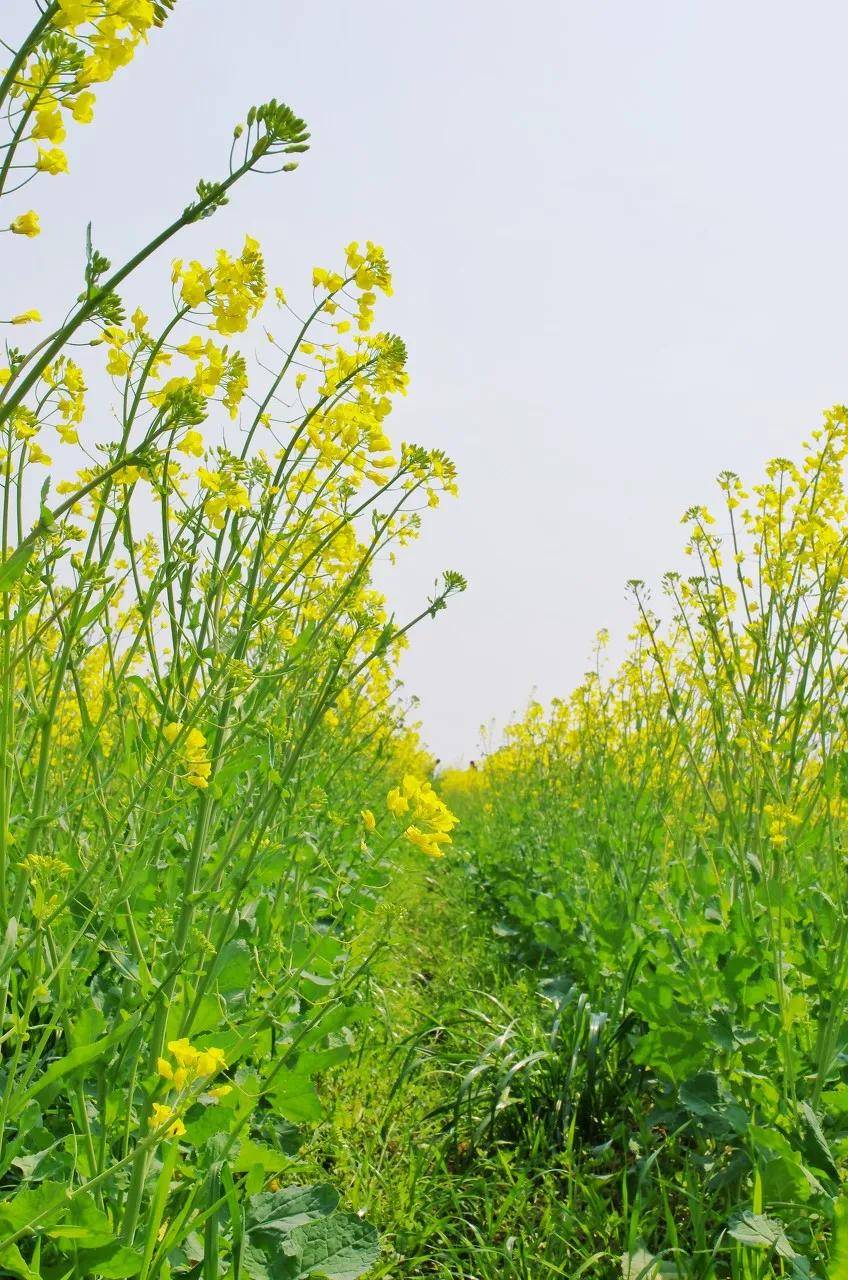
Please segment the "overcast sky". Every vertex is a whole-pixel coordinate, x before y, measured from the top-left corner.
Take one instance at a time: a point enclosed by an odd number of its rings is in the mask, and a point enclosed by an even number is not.
[[[405,0],[181,0],[173,17],[135,64],[103,92],[96,124],[70,135],[71,175],[34,184],[20,199],[40,210],[46,233],[15,261],[14,301],[56,317],[77,291],[85,223],[94,219],[97,245],[118,259],[186,204],[197,179],[221,174],[232,126],[249,104],[277,95],[307,119],[314,142],[297,175],[243,182],[230,207],[168,249],[139,287],[143,301],[164,291],[171,252],[193,257],[212,244],[238,245],[245,230],[263,241],[272,278],[294,292],[351,237],[383,242],[394,265],[396,295],[380,316],[409,343],[413,390],[392,421],[395,434],[447,449],[461,468],[461,498],[438,510],[388,586],[401,617],[415,609],[442,566],[464,571],[471,586],[446,614],[420,628],[403,668],[409,691],[418,694],[428,743],[445,760],[475,755],[481,723],[507,720],[531,696],[566,695],[584,672],[595,631],[607,625],[620,645],[632,619],[623,584],[634,575],[652,581],[679,559],[682,510],[713,495],[713,476],[727,466],[754,481],[768,456],[794,452],[824,406],[848,398],[845,232],[848,132],[848,10],[840,3],[619,0]],[[5,237],[0,269],[9,284],[11,237]],[[30,17],[29,0],[11,0],[15,18]]]

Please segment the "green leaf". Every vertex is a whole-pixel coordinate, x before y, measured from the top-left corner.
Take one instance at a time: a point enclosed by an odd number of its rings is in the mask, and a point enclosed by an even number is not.
[[[231,1110],[216,1105],[206,1107],[198,1114],[196,1119],[188,1120],[186,1124],[186,1135],[189,1142],[196,1146],[202,1146],[217,1135],[228,1132],[234,1122],[234,1117]]]
[[[833,1205],[834,1217],[834,1225],[830,1259],[827,1274],[828,1280],[848,1280],[848,1196],[842,1195],[835,1200]]]
[[[232,1170],[238,1172],[247,1172],[255,1166],[260,1166],[267,1173],[277,1173],[286,1168],[290,1163],[290,1158],[286,1155],[276,1151],[270,1147],[246,1139],[239,1144],[237,1153],[231,1161]]]
[[[799,1108],[801,1119],[804,1154],[810,1164],[826,1173],[838,1183],[840,1175],[818,1117],[807,1102],[802,1102]]]
[[[79,1046],[51,1065],[37,1081],[23,1094],[18,1099],[13,1099],[8,1112],[8,1119],[14,1119],[29,1101],[54,1086],[58,1085],[65,1077],[88,1066],[106,1056],[110,1050],[123,1040],[134,1030],[135,1022],[129,1019],[106,1036],[93,1043]]]
[[[744,1110],[733,1098],[724,1082],[713,1072],[705,1071],[692,1076],[680,1086],[679,1097],[681,1105],[693,1115],[708,1122],[715,1131],[730,1130],[737,1133],[746,1130],[747,1118]]]
[[[732,1221],[728,1229],[730,1236],[746,1246],[774,1250],[784,1259],[790,1260],[795,1257],[795,1251],[785,1234],[784,1224],[779,1220],[746,1211],[739,1218]]]
[[[292,1073],[284,1078],[270,1096],[276,1109],[285,1119],[294,1124],[317,1122],[323,1119],[324,1113],[321,1102],[313,1083],[307,1076]]]
[[[92,1196],[86,1193],[78,1193],[67,1204],[67,1211],[62,1214],[58,1224],[47,1229],[45,1233],[55,1240],[68,1240],[94,1248],[108,1247],[116,1242],[109,1218],[96,1205]]]
[[[249,988],[254,976],[254,961],[250,946],[243,939],[233,939],[223,947],[215,970],[214,979],[220,991],[226,993]]]
[[[355,1280],[370,1268],[379,1256],[379,1245],[377,1232],[371,1225],[352,1214],[334,1214],[293,1230],[290,1239],[300,1252],[300,1269],[297,1280],[304,1280],[316,1274],[330,1280]]]
[[[256,1231],[280,1233],[287,1233],[310,1222],[334,1213],[340,1199],[335,1189],[325,1183],[313,1186],[290,1186],[274,1192],[264,1192],[249,1198],[247,1228],[251,1232]]]
[[[38,1273],[32,1270],[21,1254],[16,1244],[11,1244],[0,1248],[0,1267],[3,1275],[13,1277],[17,1280],[40,1280]]]
[[[807,1201],[814,1190],[821,1190],[820,1184],[803,1166],[801,1158],[784,1135],[774,1128],[751,1126],[749,1136],[758,1157],[758,1164],[761,1180],[764,1205]]]
[[[80,1250],[78,1256],[81,1271],[85,1274],[95,1274],[105,1280],[120,1280],[137,1275],[141,1270],[143,1262],[143,1255],[119,1243],[115,1242],[100,1248]]]
[[[35,541],[28,540],[20,544],[4,563],[0,567],[0,593],[8,593],[24,573],[35,549]]]
[[[241,1272],[250,1280],[274,1280],[272,1263],[269,1258],[259,1245],[250,1240],[245,1243],[241,1256]]]
[[[163,704],[158,696],[140,676],[136,675],[130,675],[125,678],[124,683],[127,688],[133,688],[137,689],[144,699],[152,705],[159,716],[164,715],[164,708]]]
[[[117,592],[116,587],[101,598],[97,603],[87,610],[77,622],[76,630],[78,635],[82,635],[96,622],[99,617],[106,609]]]
[[[67,1192],[65,1186],[56,1182],[46,1181],[36,1188],[24,1188],[12,1199],[0,1201],[0,1225],[7,1231],[16,1232],[36,1224],[42,1226],[49,1224],[65,1206],[68,1202]]]
[[[621,1258],[621,1270],[622,1280],[680,1280],[682,1274],[676,1265],[672,1262],[662,1261],[643,1248],[639,1248],[634,1251],[623,1254]]]
[[[691,1075],[702,1065],[706,1052],[708,1040],[703,1028],[688,1023],[681,1013],[679,1026],[664,1026],[649,1030],[641,1037],[634,1051],[634,1061],[650,1066],[676,1081]]]
[[[72,1028],[72,1036],[74,1047],[78,1047],[95,1043],[98,1039],[103,1037],[106,1024],[102,1012],[93,1005],[86,1007],[74,1021]]]

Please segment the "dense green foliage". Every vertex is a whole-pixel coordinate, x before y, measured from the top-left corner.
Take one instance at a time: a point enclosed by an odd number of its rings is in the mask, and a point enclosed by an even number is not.
[[[24,1280],[135,1276],[290,1280],[315,1274],[353,1280],[378,1256],[375,1228],[343,1208],[325,1181],[304,1185],[293,1162],[306,1126],[323,1115],[315,1078],[346,1057],[367,1014],[367,958],[350,951],[389,878],[399,842],[437,857],[454,823],[427,779],[429,765],[396,702],[395,662],[413,623],[436,614],[463,581],[448,573],[416,618],[396,622],[371,580],[374,561],[417,535],[421,510],[455,488],[453,465],[440,453],[405,443],[395,450],[387,433],[393,398],[406,390],[405,345],[394,334],[373,331],[377,294],[391,294],[390,269],[380,246],[348,244],[337,271],[316,267],[301,313],[277,288],[275,326],[253,368],[236,345],[268,299],[265,261],[257,243],[166,268],[161,313],[153,319],[123,301],[135,268],[180,233],[215,213],[250,173],[291,172],[307,146],[306,126],[276,100],[251,109],[235,129],[224,177],[197,183],[196,195],[167,227],[117,267],[82,234],[80,293],[45,338],[6,346],[0,380],[0,1274]],[[26,288],[24,259],[41,227],[37,212],[17,209],[21,186],[66,172],[65,127],[92,120],[95,85],[121,67],[172,6],[143,0],[57,0],[40,6],[0,85],[7,134],[0,146],[0,194],[15,204],[4,242],[18,266],[3,276],[4,296]],[[11,307],[2,322],[27,335],[42,322],[38,309]],[[113,403],[108,437],[91,406]]]
[[[760,1274],[824,1275],[830,1233],[843,1214],[840,1186],[848,1146],[846,832],[846,657],[848,521],[844,483],[848,411],[830,410],[798,466],[779,458],[750,496],[730,472],[719,478],[727,509],[725,536],[702,506],[687,513],[695,573],[665,578],[670,615],[664,624],[647,605],[644,585],[633,583],[638,619],[631,652],[618,671],[606,677],[601,661],[573,696],[545,713],[536,705],[480,769],[446,779],[479,884],[507,946],[540,977],[556,1003],[557,1041],[532,1068],[534,1120],[546,1126],[546,1141],[590,1147],[603,1139],[619,1142],[620,1163],[628,1161],[629,1138],[647,1123],[654,1140],[638,1139],[639,1157],[672,1169],[668,1211],[638,1246],[684,1277]],[[571,1062],[582,1061],[584,1076],[574,1092]]]

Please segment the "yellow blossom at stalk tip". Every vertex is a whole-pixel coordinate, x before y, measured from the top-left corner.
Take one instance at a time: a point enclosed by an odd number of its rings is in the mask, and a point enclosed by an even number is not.
[[[201,1049],[195,1048],[185,1036],[167,1043],[167,1049],[177,1066],[161,1055],[157,1060],[157,1072],[161,1078],[170,1082],[176,1090],[180,1090],[199,1080],[205,1080],[217,1074],[226,1067],[226,1062],[223,1050],[217,1047],[209,1047]]]
[[[9,322],[14,325],[21,325],[31,323],[36,323],[41,322],[42,318],[41,313],[36,309],[31,309],[25,312],[19,313],[11,318]]]
[[[23,214],[19,215],[10,223],[9,230],[15,234],[25,236],[31,238],[38,236],[41,230],[38,212],[31,210]]]
[[[361,811],[361,818],[366,831],[373,832],[376,828],[376,817],[370,809],[366,809]]]
[[[404,817],[408,814],[414,820],[405,828],[404,835],[414,846],[432,857],[444,856],[443,846],[452,843],[451,832],[458,820],[438,795],[430,783],[408,774],[403,779],[401,786],[393,788],[388,793],[386,802],[389,812],[396,817]]]

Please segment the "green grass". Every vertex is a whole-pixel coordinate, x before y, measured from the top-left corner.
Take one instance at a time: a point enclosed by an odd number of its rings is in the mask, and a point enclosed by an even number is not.
[[[622,1036],[615,1040],[612,1020],[593,1041],[587,1029],[598,1024],[585,1000],[560,998],[560,1035],[552,1034],[556,1004],[537,990],[538,977],[497,933],[461,858],[433,865],[407,860],[362,946],[379,940],[384,951],[372,970],[372,1007],[379,1012],[355,1056],[321,1084],[329,1115],[301,1154],[304,1178],[328,1178],[339,1188],[347,1205],[378,1225],[382,1239],[380,1261],[368,1277],[436,1277],[467,1280],[587,1276],[602,1280],[756,1280],[826,1273],[782,1268],[764,1249],[744,1248],[723,1229],[738,1207],[725,1185],[711,1187],[703,1154],[686,1130],[668,1129],[658,1080],[629,1067]],[[550,1128],[557,1105],[571,1116],[563,1131]]]
[[[386,950],[373,975],[373,1002],[384,1014],[355,1058],[324,1084],[333,1117],[317,1131],[307,1151],[311,1176],[323,1170],[343,1190],[344,1200],[377,1224],[383,1237],[383,1258],[372,1276],[524,1277],[620,1274],[621,1241],[628,1235],[628,1214],[620,1190],[617,1147],[590,1153],[553,1149],[543,1132],[521,1115],[522,1072],[514,1077],[512,1099],[499,1113],[495,1132],[474,1136],[482,1120],[485,1128],[493,1091],[486,1086],[460,1100],[469,1074],[478,1071],[491,1086],[486,1066],[498,1045],[521,1061],[524,1049],[543,1041],[542,1008],[531,974],[512,966],[486,915],[475,911],[471,886],[461,867],[448,862],[432,865],[410,860],[392,887],[385,910],[375,921],[375,932],[385,938]]]

